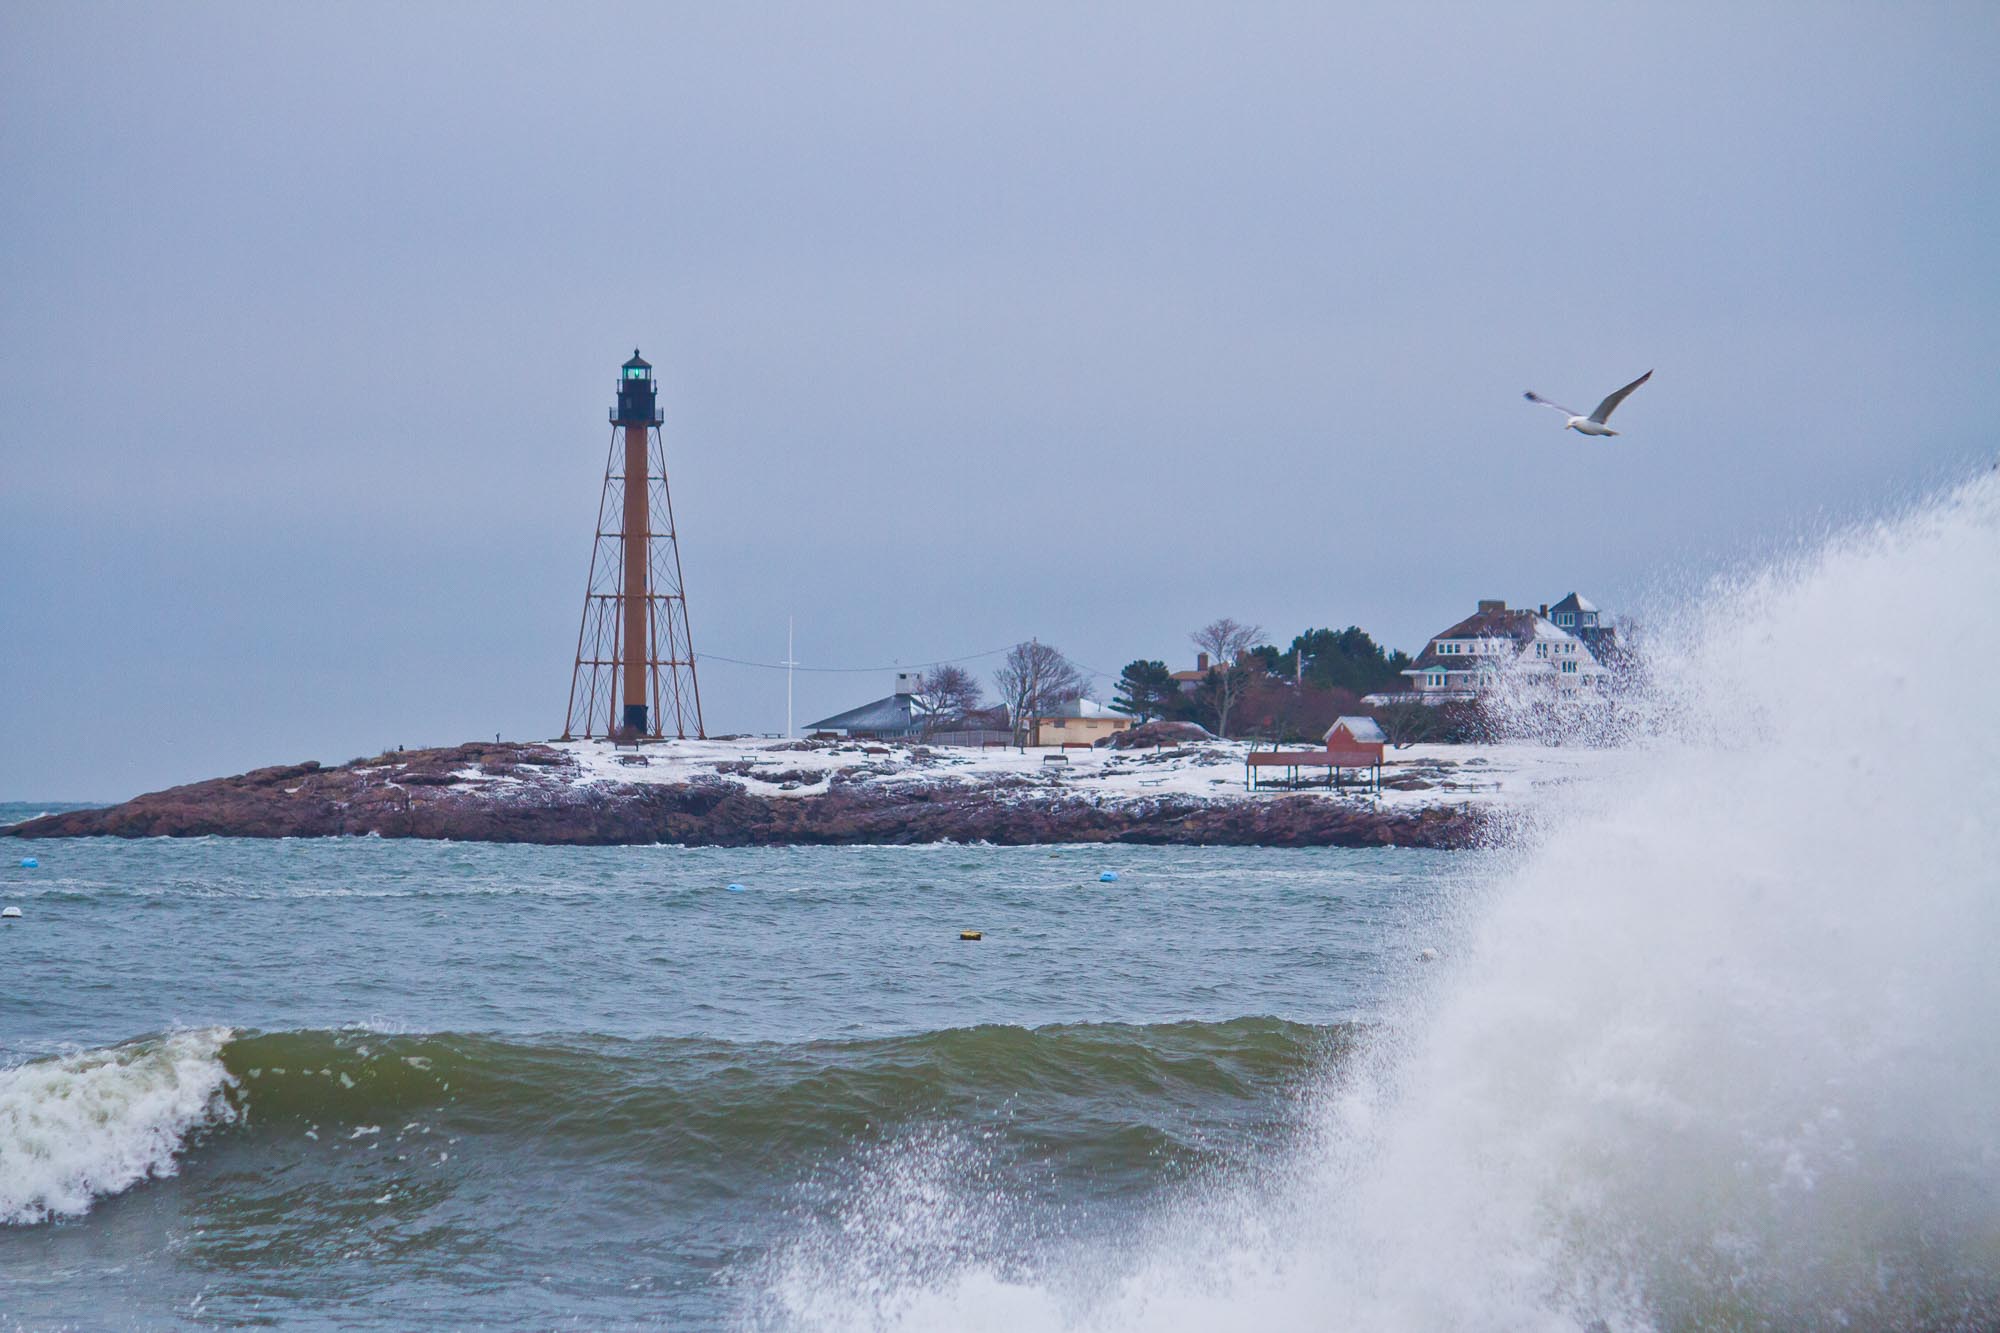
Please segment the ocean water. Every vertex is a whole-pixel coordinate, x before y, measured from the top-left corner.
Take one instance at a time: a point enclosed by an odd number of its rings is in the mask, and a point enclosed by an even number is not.
[[[1113,1236],[1188,1182],[1268,1153],[1291,1125],[1296,1100],[1415,968],[1432,910],[1473,864],[1440,852],[1125,848],[569,849],[355,840],[76,840],[7,844],[0,897],[25,913],[0,931],[7,967],[0,1024],[0,1311],[23,1324],[144,1327],[271,1320],[290,1326],[724,1326],[768,1313],[773,1263],[865,1195],[883,1162],[916,1151],[951,1155],[955,1177],[1013,1215],[986,1217],[993,1261],[1021,1265],[1054,1248]]]
[[[1630,755],[1521,819],[1507,847],[1475,854],[1181,849],[562,850],[337,842],[38,843],[39,871],[0,870],[9,969],[0,1014],[0,1308],[20,1324],[996,1330],[1993,1329],[2000,1321],[2000,701],[1975,675],[2000,656],[2000,479],[1989,477],[1711,590],[1652,626]]]

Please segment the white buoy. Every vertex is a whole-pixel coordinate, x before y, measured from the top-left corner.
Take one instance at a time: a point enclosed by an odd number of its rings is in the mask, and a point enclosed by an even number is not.
[[[19,906],[9,906],[0,910],[0,918],[20,918],[22,914]]]

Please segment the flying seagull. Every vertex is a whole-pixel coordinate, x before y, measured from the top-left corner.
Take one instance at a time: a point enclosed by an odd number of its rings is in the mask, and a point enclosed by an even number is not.
[[[1565,428],[1577,430],[1581,434],[1595,436],[1614,436],[1619,433],[1604,425],[1611,414],[1627,396],[1650,379],[1653,370],[1648,370],[1645,374],[1607,396],[1587,418],[1532,391],[1527,391],[1523,396],[1530,402],[1555,408],[1567,416]]]

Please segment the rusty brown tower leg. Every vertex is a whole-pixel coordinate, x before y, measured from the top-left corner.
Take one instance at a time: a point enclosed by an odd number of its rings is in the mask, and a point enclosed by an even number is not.
[[[625,446],[622,559],[623,563],[622,631],[620,644],[623,710],[619,729],[643,736],[648,733],[649,663],[652,656],[647,578],[650,535],[649,526],[648,438],[651,425],[628,422],[623,423]]]

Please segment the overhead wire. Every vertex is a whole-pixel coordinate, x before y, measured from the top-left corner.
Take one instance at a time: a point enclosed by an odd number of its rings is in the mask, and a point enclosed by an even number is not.
[[[1015,645],[1006,645],[1001,647],[963,656],[912,663],[894,663],[884,666],[853,667],[793,666],[780,662],[766,662],[744,659],[706,652],[695,654],[699,660],[711,660],[755,668],[807,672],[851,674],[889,672],[975,661],[1009,651]]]
[[[1015,645],[1011,644],[978,653],[920,662],[901,662],[878,666],[811,666],[751,660],[709,652],[700,652],[695,655],[700,661],[717,661],[751,668],[835,674],[864,674],[907,670],[982,660],[1011,650]],[[1116,679],[1119,675],[1091,667],[1063,654],[1064,661],[1094,677]]]

